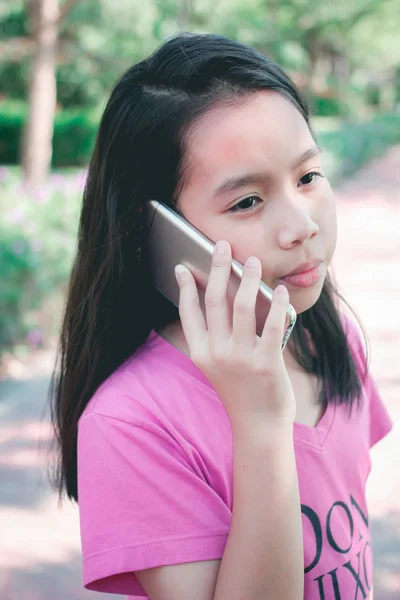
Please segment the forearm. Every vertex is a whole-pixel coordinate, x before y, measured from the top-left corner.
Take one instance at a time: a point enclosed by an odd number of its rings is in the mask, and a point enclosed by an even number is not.
[[[215,593],[214,600],[302,600],[304,585],[304,567],[301,510],[293,440],[293,429],[289,427],[283,430],[242,432],[234,434],[233,485],[233,511],[230,531],[220,567]]]

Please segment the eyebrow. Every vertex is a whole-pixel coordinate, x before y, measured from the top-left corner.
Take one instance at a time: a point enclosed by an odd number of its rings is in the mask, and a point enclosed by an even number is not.
[[[253,183],[257,184],[265,182],[271,177],[264,172],[254,172],[256,173],[251,173],[241,176],[230,178],[226,180],[220,185],[218,187],[213,194],[213,198],[228,192]],[[323,150],[318,146],[313,146],[300,155],[295,161],[292,166],[293,170],[297,169],[304,163],[320,154]]]

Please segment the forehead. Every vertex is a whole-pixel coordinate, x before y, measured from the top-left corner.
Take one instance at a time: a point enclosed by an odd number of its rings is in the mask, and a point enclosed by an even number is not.
[[[261,91],[230,104],[214,108],[200,118],[188,135],[187,153],[186,160],[189,167],[190,184],[195,184],[200,181],[214,183],[222,177],[234,175],[248,168],[252,170],[258,169],[268,171],[291,166],[298,156],[312,145],[313,140],[306,122],[300,113],[291,102],[276,92],[270,91]]]

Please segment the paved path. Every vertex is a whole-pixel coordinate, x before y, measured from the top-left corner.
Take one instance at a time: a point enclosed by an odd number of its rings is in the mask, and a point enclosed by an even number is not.
[[[395,430],[372,450],[372,471],[367,487],[373,540],[375,569],[374,578],[375,600],[400,600],[400,313],[399,309],[400,283],[400,146],[394,148],[382,159],[375,161],[337,191],[339,231],[338,247],[334,262],[336,276],[343,292],[361,318],[369,335],[371,351],[371,368],[390,413],[395,421]],[[36,356],[36,361],[23,365],[16,363],[10,365],[15,380],[0,383],[0,600],[88,600],[92,598],[117,598],[121,596],[99,595],[85,591],[81,585],[81,561],[77,509],[67,503],[58,510],[56,499],[45,478],[46,450],[37,442],[49,440],[51,433],[41,415],[48,383],[49,356]]]

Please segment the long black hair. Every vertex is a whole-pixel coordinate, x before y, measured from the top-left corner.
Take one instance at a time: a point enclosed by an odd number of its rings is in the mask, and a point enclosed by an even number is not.
[[[123,75],[114,88],[103,114],[88,172],[81,213],[77,251],[71,277],[60,339],[60,347],[50,390],[51,414],[59,452],[54,481],[61,497],[64,489],[69,498],[77,500],[77,424],[88,402],[102,382],[144,343],[152,329],[157,329],[179,317],[178,310],[152,289],[146,262],[146,238],[142,214],[143,204],[153,197],[175,208],[185,171],[185,135],[198,117],[219,103],[261,90],[275,90],[291,101],[310,127],[308,108],[292,81],[275,63],[252,48],[217,35],[181,34],[167,41],[151,56],[133,66]],[[328,397],[351,406],[354,399],[361,397],[361,383],[350,352],[336,302],[339,294],[328,274],[319,299],[314,306],[299,316],[290,342],[297,360],[308,372],[316,374],[320,383],[320,402],[328,402]]]

